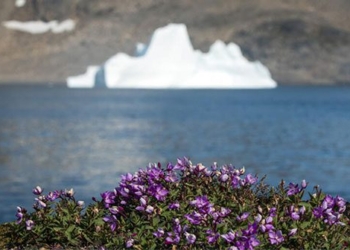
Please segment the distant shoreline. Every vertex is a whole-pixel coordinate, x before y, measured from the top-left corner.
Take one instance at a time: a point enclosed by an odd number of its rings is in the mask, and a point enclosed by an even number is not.
[[[54,87],[67,87],[67,83],[65,82],[52,82],[48,81],[38,82],[30,82],[32,81],[26,82],[21,81],[1,82],[0,80],[0,87],[13,86],[19,87],[24,86],[38,86],[43,87],[41,86]],[[278,82],[278,86],[293,86],[297,87],[302,86],[313,86],[317,87],[317,86],[321,87],[334,86],[350,86],[350,82],[346,83],[324,83],[320,84],[312,83],[294,83],[288,82],[282,83]]]

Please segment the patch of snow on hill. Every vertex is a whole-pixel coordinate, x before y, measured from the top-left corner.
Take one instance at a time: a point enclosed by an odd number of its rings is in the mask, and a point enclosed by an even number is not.
[[[11,21],[7,21],[3,22],[4,26],[9,29],[16,30],[33,34],[41,34],[46,32],[51,31],[54,33],[58,33],[67,32],[74,30],[75,26],[75,21],[70,19],[60,22],[54,20],[54,21],[47,22],[39,21],[34,21],[22,22],[13,20]]]
[[[22,7],[26,4],[26,0],[16,0],[15,4],[17,8],[18,7]]]

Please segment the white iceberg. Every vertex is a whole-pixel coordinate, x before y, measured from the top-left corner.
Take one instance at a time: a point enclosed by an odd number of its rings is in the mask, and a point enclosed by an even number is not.
[[[87,69],[86,73],[81,75],[68,77],[67,80],[67,86],[70,88],[93,88],[95,85],[95,77],[97,73],[100,68],[100,66],[89,66]]]
[[[32,21],[22,22],[13,20],[11,21],[7,21],[3,22],[3,25],[8,29],[16,30],[33,34],[40,34],[45,33],[51,31],[54,33],[58,33],[67,32],[74,30],[75,26],[75,21],[70,19],[60,22],[56,21],[56,20],[48,22],[38,21]]]
[[[148,89],[181,88],[193,89],[206,88],[216,89],[243,88],[275,88],[277,84],[271,77],[269,70],[259,62],[250,62],[243,56],[239,47],[234,42],[227,45],[220,41],[216,41],[211,47],[208,53],[204,53],[194,50],[189,39],[186,26],[182,24],[170,24],[167,26],[156,30],[153,35],[149,45],[145,47],[138,43],[136,51],[137,57],[132,57],[123,53],[119,53],[107,60],[103,66],[105,86],[109,88],[135,88]],[[68,86],[72,86],[71,78],[67,79]]]

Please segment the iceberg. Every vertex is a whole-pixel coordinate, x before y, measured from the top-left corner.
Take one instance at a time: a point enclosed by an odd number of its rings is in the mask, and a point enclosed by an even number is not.
[[[107,60],[102,67],[104,72],[104,85],[108,88],[128,88],[151,89],[198,89],[202,88],[209,89],[234,89],[238,88],[242,89],[255,88],[274,88],[278,85],[271,77],[269,70],[259,62],[250,62],[243,55],[238,45],[231,43],[227,45],[223,42],[219,40],[212,45],[208,53],[204,53],[193,49],[185,24],[170,24],[165,27],[156,29],[147,47],[141,43],[137,44],[135,58],[124,53],[119,53]],[[85,85],[81,83],[75,84],[70,76],[67,80],[68,87],[77,87]],[[89,75],[90,79],[87,87],[91,86],[92,75]]]
[[[68,77],[67,80],[67,86],[70,88],[93,88],[95,85],[95,78],[100,68],[100,66],[89,66],[87,69],[86,73],[81,75]]]

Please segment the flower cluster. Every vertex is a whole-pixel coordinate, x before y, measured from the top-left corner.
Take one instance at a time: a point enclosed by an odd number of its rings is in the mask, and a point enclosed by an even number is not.
[[[73,189],[48,192],[45,196],[40,186],[32,189],[35,196],[34,213],[30,214],[22,207],[17,207],[16,220],[10,241],[19,243],[11,246],[34,245],[45,241],[47,245],[41,246],[60,247],[89,247],[151,249],[247,249],[261,248],[266,249],[278,249],[282,248],[303,249],[336,248],[341,245],[346,247],[349,242],[345,239],[350,235],[349,218],[343,215],[346,209],[346,202],[342,197],[325,195],[317,189],[308,202],[302,199],[308,183],[304,179],[300,185],[291,183],[285,188],[283,180],[278,188],[270,187],[250,173],[245,174],[245,168],[236,169],[232,164],[219,167],[216,163],[209,167],[199,164],[194,165],[188,158],[177,159],[176,165],[169,163],[164,167],[160,164],[151,164],[133,174],[128,173],[122,176],[119,185],[112,190],[101,193],[101,201],[93,198],[94,203],[85,208],[84,201],[75,201]]]
[[[313,209],[313,215],[317,218],[323,219],[326,224],[333,225],[333,224],[346,225],[340,220],[342,216],[346,209],[346,202],[342,197],[336,196],[334,199],[331,195],[326,195],[321,204],[321,205]]]
[[[287,191],[288,196],[299,194],[301,192],[307,187],[307,183],[304,179],[301,183],[301,187],[300,188],[298,184],[290,183],[288,187],[288,193]]]

